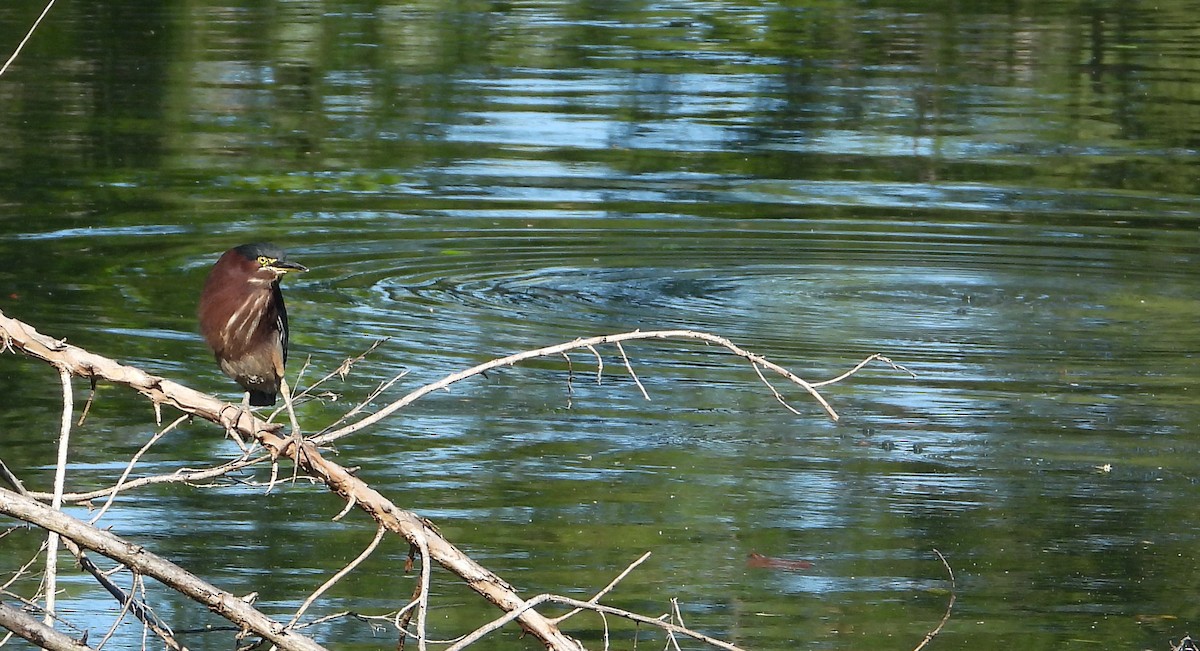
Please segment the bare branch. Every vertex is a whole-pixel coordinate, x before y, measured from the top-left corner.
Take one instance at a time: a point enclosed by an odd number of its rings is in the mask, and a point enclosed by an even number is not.
[[[0,513],[26,521],[70,539],[85,547],[122,563],[135,572],[149,576],[169,586],[192,599],[204,604],[212,611],[250,630],[286,650],[319,651],[323,648],[307,637],[289,631],[231,593],[219,589],[171,562],[161,558],[142,547],[128,543],[109,532],[101,530],[6,489],[0,489]]]
[[[815,385],[761,356],[743,349],[726,338],[703,332],[688,330],[663,330],[659,331],[639,331],[593,337],[527,351],[492,360],[448,376],[440,380],[423,386],[398,399],[371,415],[339,429],[323,433],[310,439],[319,445],[345,437],[381,421],[424,396],[447,387],[468,378],[496,368],[512,366],[529,359],[559,355],[570,350],[582,348],[594,350],[596,346],[632,340],[681,338],[699,340],[722,346],[732,353],[779,375],[802,388],[817,401],[829,416],[836,421],[840,417],[817,390]],[[881,356],[873,356],[865,361],[887,360]],[[835,380],[822,383],[827,385]]]
[[[561,353],[567,364],[568,373],[566,381],[567,391],[567,408],[570,409],[572,407],[573,385],[574,374],[572,361],[569,355],[565,352]]]
[[[92,648],[42,623],[18,609],[0,602],[0,626],[6,628],[36,646],[51,651],[83,651]]]
[[[185,413],[167,426],[159,431],[146,442],[130,460],[105,502],[96,514],[88,521],[93,524],[99,520],[110,507],[119,491],[138,461],[152,445],[189,418]]]
[[[416,540],[421,554],[421,579],[419,585],[420,594],[417,600],[417,621],[418,647],[419,651],[425,651],[427,647],[427,636],[428,602],[430,591],[430,571],[428,542],[423,535]]]
[[[918,377],[913,371],[895,362],[882,354],[877,353],[868,357],[861,361],[849,370],[834,378],[828,380],[812,383],[812,387],[821,387],[837,383],[855,374],[870,363],[874,361],[880,361],[892,367],[893,369],[904,372],[914,378]]]
[[[631,564],[607,585],[590,599],[589,598],[588,603],[595,604],[606,594],[610,591],[634,569],[650,557],[651,552],[647,551],[640,557]],[[557,624],[565,620],[582,611],[582,608],[575,608],[567,613],[551,620],[553,623]]]
[[[256,458],[240,458],[213,467],[202,469],[182,468],[170,474],[145,477],[125,482],[120,488],[125,490],[163,483],[178,483],[193,484],[218,477],[226,476],[231,472],[266,461],[270,457],[264,454]],[[113,486],[82,493],[64,493],[63,498],[64,502],[78,503],[111,495],[119,487]],[[52,494],[30,490],[29,496],[39,500],[49,500]]]
[[[11,55],[0,68],[0,76],[2,76],[16,59],[26,44],[54,4],[55,0],[49,0],[44,9],[19,43]]]
[[[81,568],[89,574],[122,605],[122,612],[131,612],[148,628],[160,637],[168,648],[177,651],[187,651],[185,647],[176,640],[166,624],[143,603],[132,598],[112,582],[107,575],[97,567],[81,548],[71,538],[63,538],[66,547],[75,557]],[[0,591],[5,590],[23,574],[26,569],[36,561],[36,557],[16,572],[9,582],[0,587]],[[18,494],[28,497],[29,495],[20,480],[11,475],[11,479]],[[0,641],[1,647],[4,641]]]
[[[769,380],[765,376],[762,372],[761,368],[758,363],[752,360],[751,365],[761,381],[766,385],[780,404],[794,414],[800,415],[799,411],[790,405]]]
[[[329,431],[333,429],[342,423],[352,418],[365,409],[370,402],[389,389],[399,380],[408,374],[407,369],[405,371],[395,376],[389,380],[378,385],[368,396],[363,399],[354,407],[345,413],[330,425],[323,429],[321,433]]]
[[[587,345],[586,348],[592,352],[595,357],[597,363],[596,380],[597,385],[601,384],[604,366],[603,358],[593,345]]]
[[[646,400],[650,400],[650,397],[645,388],[637,376],[628,358],[620,341],[616,341],[615,344],[620,354],[628,372],[635,383],[640,390]]]
[[[73,395],[70,369],[61,364],[58,368],[62,388],[63,404],[57,460],[53,487],[54,491],[51,506],[55,510],[61,509],[62,497],[65,487],[65,477],[72,421]],[[53,627],[57,587],[57,558],[59,546],[59,535],[52,531],[48,534],[47,543],[46,570],[44,575],[45,599],[45,615],[43,622],[46,626]]]
[[[653,626],[668,632],[686,636],[727,651],[744,651],[740,647],[686,628],[681,626],[621,609],[605,605],[581,601],[572,598],[551,594],[540,594],[524,602],[520,608],[478,629],[449,647],[444,651],[459,651],[518,616],[519,611],[529,609],[546,602],[562,604],[603,614],[615,615],[636,622]]]
[[[935,628],[929,631],[924,638],[912,651],[919,651],[925,647],[932,639],[938,635],[951,616],[951,612],[956,601],[955,590],[956,590],[955,579],[953,571],[946,559],[939,550],[933,548],[933,551],[941,561],[949,576],[951,586],[949,598],[945,612],[942,618]]]
[[[318,598],[338,581],[368,558],[380,544],[386,532],[384,527],[380,525],[371,543],[357,557],[336,573],[309,596],[302,604],[285,628],[294,628],[303,614]]]
[[[294,398],[299,401],[312,396],[314,391],[326,382],[337,376],[344,380],[347,376],[354,364],[364,359],[381,345],[390,339],[386,337],[374,341],[367,349],[354,357],[343,360],[339,366],[318,380],[307,387]],[[401,377],[408,372],[406,371],[397,377]],[[298,378],[296,383],[299,384]]]
[[[317,446],[350,435],[381,420],[423,396],[480,373],[537,357],[566,354],[570,349],[589,348],[602,366],[596,346],[615,344],[636,384],[646,394],[621,343],[628,340],[682,338],[714,343],[749,361],[763,380],[762,369],[768,369],[807,391],[835,421],[837,415],[814,386],[791,372],[716,335],[688,330],[633,332],[582,339],[489,361],[419,388],[373,414],[307,440],[279,436],[281,426],[263,421],[229,404],[170,381],[41,335],[35,329],[0,312],[0,349],[17,350],[89,379],[100,378],[127,386],[145,395],[157,409],[163,403],[254,439],[271,454],[254,459],[242,458],[223,466],[221,470],[181,471],[175,475],[214,477],[223,472],[283,456],[291,457],[297,471],[325,484],[331,490],[372,517],[382,528],[402,536],[422,554],[422,583],[414,599],[419,628],[416,637],[424,646],[430,561],[436,562],[461,577],[470,588],[509,614],[495,624],[516,620],[551,651],[576,651],[583,646],[559,630],[556,623],[532,609],[536,604],[548,601],[619,616],[731,650],[738,648],[679,626],[594,603],[547,595],[526,602],[502,579],[473,561],[439,534],[430,522],[398,507],[345,468],[324,457]],[[258,612],[243,613],[222,594],[194,588],[175,588],[227,616],[252,617]],[[283,648],[304,648],[307,638],[278,641],[273,637],[297,635],[273,623],[270,636],[257,629],[261,622],[250,628]],[[144,483],[182,480],[175,476],[136,479],[90,495],[106,495]],[[135,572],[159,578],[137,558],[121,559]],[[10,492],[1,491],[0,510],[6,508]],[[374,396],[392,384],[384,383]],[[248,605],[229,594],[238,604]],[[25,520],[35,522],[30,514]]]
[[[359,507],[387,529],[404,537],[413,545],[428,544],[428,558],[460,576],[469,587],[502,610],[511,611],[524,603],[512,587],[492,572],[481,566],[440,535],[432,524],[413,513],[403,510],[343,467],[323,457],[312,441],[299,441],[276,434],[280,426],[264,422],[210,396],[42,335],[31,327],[0,312],[0,336],[5,346],[11,346],[27,354],[65,367],[84,377],[97,376],[138,390],[156,403],[165,403],[257,439],[274,457],[289,456],[300,471],[322,482],[344,499],[354,499]],[[538,612],[524,611],[518,618],[525,629],[555,651],[572,651],[583,648],[580,644],[560,631]]]

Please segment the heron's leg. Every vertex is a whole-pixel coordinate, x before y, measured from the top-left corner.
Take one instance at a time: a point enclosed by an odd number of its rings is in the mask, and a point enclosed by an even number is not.
[[[296,446],[296,452],[298,456],[302,450],[303,439],[294,410],[292,399],[292,392],[285,378],[280,377],[280,392],[282,393],[292,428],[291,436]]]
[[[244,415],[251,414],[250,410],[249,401],[250,394],[247,392],[244,394],[242,403],[238,412],[237,418],[235,422],[235,427],[227,430],[228,433],[244,454],[248,453],[249,449],[237,429]]]

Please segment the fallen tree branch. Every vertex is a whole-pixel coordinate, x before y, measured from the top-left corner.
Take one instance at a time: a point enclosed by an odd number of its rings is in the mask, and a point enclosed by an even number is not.
[[[44,624],[26,613],[3,602],[0,602],[0,626],[12,631],[18,636],[28,641],[37,647],[51,651],[84,651],[92,648]]]
[[[81,568],[93,577],[122,607],[122,617],[125,612],[131,613],[150,630],[160,637],[166,647],[175,651],[187,651],[185,647],[177,641],[167,625],[145,604],[123,590],[112,581],[106,573],[99,568],[75,541],[69,538],[62,538],[64,544],[74,557]],[[30,497],[22,482],[0,461],[0,467],[7,476],[15,491],[22,496]],[[22,574],[26,568],[21,568],[8,584],[0,586],[0,591],[4,590]],[[4,643],[0,639],[0,647]]]
[[[539,357],[560,356],[567,351],[581,348],[590,350],[600,359],[595,346],[613,343],[618,348],[627,370],[644,396],[649,400],[649,395],[634,372],[621,344],[625,341],[651,339],[692,339],[722,346],[732,353],[749,361],[764,382],[782,404],[794,413],[800,413],[790,406],[761,373],[761,368],[766,368],[804,389],[824,410],[832,420],[839,420],[838,414],[816,388],[843,380],[857,372],[873,361],[881,361],[899,370],[912,373],[880,354],[871,355],[850,370],[833,379],[818,383],[810,383],[784,368],[757,354],[747,351],[726,338],[704,332],[689,330],[663,330],[659,331],[638,331],[592,337],[518,353],[486,362],[423,386],[398,399],[371,415],[334,431],[324,432],[310,439],[317,445],[326,444],[354,433],[381,421],[397,411],[426,395],[446,388],[465,379],[499,367],[513,366],[523,361]]]
[[[610,606],[553,594],[540,594],[526,601],[522,608],[530,609],[543,603],[557,603],[580,609],[589,610],[602,614],[609,614],[628,619],[632,621],[656,627],[670,633],[687,636],[726,651],[744,651],[739,647],[678,625]],[[444,651],[461,651],[466,647],[519,615],[519,611],[513,611],[475,631],[449,647]]]
[[[472,560],[439,534],[431,523],[411,512],[402,510],[345,468],[323,457],[317,446],[347,436],[381,420],[423,396],[490,369],[512,365],[531,358],[560,354],[582,347],[594,352],[597,345],[615,344],[635,382],[648,397],[645,388],[637,378],[620,342],[641,339],[685,338],[716,344],[749,361],[760,376],[764,367],[805,389],[835,421],[838,415],[813,385],[787,370],[716,335],[689,330],[641,331],[582,339],[496,359],[429,384],[355,422],[304,441],[278,435],[282,426],[261,420],[235,406],[166,379],[152,375],[38,333],[33,327],[0,313],[0,350],[17,350],[93,381],[98,378],[133,388],[151,400],[157,422],[161,422],[161,406],[165,404],[254,439],[270,452],[270,459],[288,455],[300,471],[320,481],[352,505],[368,513],[379,525],[401,536],[429,559],[458,575],[470,588],[507,613],[504,621],[516,620],[551,651],[575,651],[583,648],[579,642],[562,633],[554,622],[539,613],[501,578]],[[550,601],[629,618],[728,649],[736,647],[664,622],[605,606],[544,594],[537,603]],[[418,642],[423,642],[424,603],[418,604]],[[845,378],[873,359],[890,360],[874,355],[838,379]],[[244,459],[230,465],[249,465],[254,462]],[[135,480],[123,484],[126,489],[139,483]],[[781,395],[771,387],[777,398],[786,405]],[[289,631],[271,631],[277,637]],[[97,493],[110,494],[116,487]]]
[[[443,537],[432,524],[413,513],[403,510],[341,466],[324,458],[311,441],[305,441],[299,450],[293,438],[276,435],[281,426],[263,421],[213,397],[43,335],[30,326],[0,313],[0,350],[17,349],[28,355],[68,369],[75,375],[100,378],[135,389],[150,399],[154,405],[168,404],[182,411],[196,415],[256,439],[274,455],[290,456],[299,470],[323,482],[334,492],[348,501],[352,500],[381,525],[423,549],[427,546],[430,559],[458,575],[470,588],[507,613],[520,608],[526,603],[504,580],[471,559]],[[575,651],[583,648],[581,644],[563,633],[538,612],[524,608],[517,619],[523,627],[554,651]]]
[[[135,572],[154,578],[194,600],[204,604],[212,611],[242,626],[246,627],[285,650],[310,651],[321,651],[323,647],[307,637],[285,629],[284,625],[269,618],[235,595],[219,589],[171,562],[161,558],[142,547],[126,542],[113,534],[99,529],[9,490],[0,488],[0,513],[26,521],[74,541],[80,545],[125,565]]]

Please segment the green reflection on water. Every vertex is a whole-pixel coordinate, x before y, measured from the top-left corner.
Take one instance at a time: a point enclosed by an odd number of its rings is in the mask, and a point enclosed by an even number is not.
[[[389,425],[343,443],[340,459],[406,507],[432,517],[456,543],[528,594],[551,590],[586,597],[647,549],[653,557],[613,593],[610,603],[657,615],[677,596],[689,624],[755,649],[856,648],[886,640],[910,649],[943,613],[946,582],[930,548],[945,551],[958,576],[958,607],[938,644],[1046,648],[1103,640],[1116,647],[1161,648],[1200,616],[1185,586],[1195,584],[1194,487],[1196,256],[1194,49],[1186,35],[1193,11],[1186,3],[1139,7],[861,5],[846,3],[341,3],[128,3],[58,6],[0,88],[0,306],[53,335],[235,399],[193,331],[194,300],[206,267],[222,249],[248,240],[277,239],[315,272],[290,286],[296,356],[324,372],[380,336],[397,337],[337,388],[344,401],[301,408],[306,427],[323,426],[378,382],[407,367],[406,389],[490,357],[587,334],[661,326],[710,328],[817,380],[881,349],[919,372],[917,380],[877,369],[830,393],[844,420],[835,426],[792,393],[804,415],[791,417],[737,361],[698,347],[630,346],[653,400],[646,403],[609,350],[603,386],[591,385],[589,355],[577,355],[570,410],[559,360],[496,374],[410,408]],[[238,593],[261,590],[264,608],[283,615],[371,538],[362,516],[324,525],[342,506],[323,490],[299,484],[266,496],[252,489],[154,488],[126,498],[113,526]],[[52,369],[8,355],[0,357],[0,454],[34,485],[46,485],[59,404]],[[72,483],[81,489],[110,482],[151,432],[149,409],[122,389],[101,386],[89,423],[76,432]],[[411,592],[412,578],[399,575],[406,549],[394,543],[334,591],[320,612],[394,610]],[[233,453],[218,431],[193,423],[149,454],[145,473],[213,463]],[[465,590],[439,574],[433,625],[441,637],[457,635],[496,615]],[[340,622],[320,631],[323,640],[374,649],[379,642],[361,622]],[[803,571],[747,567],[749,552],[814,563]],[[0,34],[21,34],[30,17],[20,3],[0,7]],[[32,535],[4,539],[3,567],[32,553]],[[183,627],[213,622],[207,615],[168,599]],[[592,617],[570,631],[599,648],[603,626]],[[224,637],[195,636],[192,647],[226,646]],[[68,596],[90,600],[93,589],[78,582]],[[524,645],[509,631],[488,646]]]

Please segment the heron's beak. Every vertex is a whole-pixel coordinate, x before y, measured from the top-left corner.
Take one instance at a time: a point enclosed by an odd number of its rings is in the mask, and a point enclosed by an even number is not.
[[[272,264],[271,268],[281,274],[291,272],[305,272],[309,270],[306,267],[297,263],[279,260]]]

